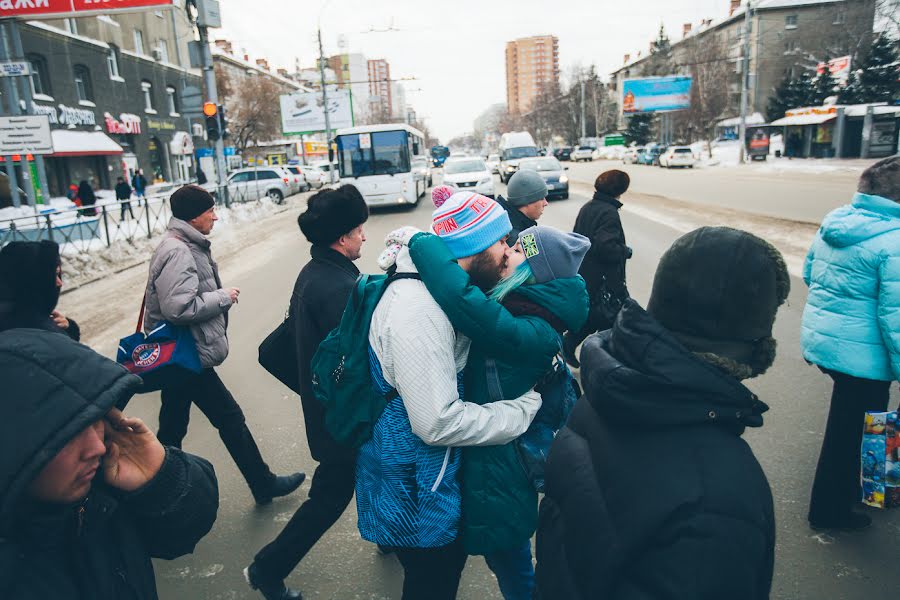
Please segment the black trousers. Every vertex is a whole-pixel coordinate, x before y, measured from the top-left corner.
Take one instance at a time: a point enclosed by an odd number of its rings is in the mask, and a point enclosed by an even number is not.
[[[135,217],[131,205],[131,203],[126,201],[121,203],[120,208],[120,222],[125,220],[126,209],[130,215],[133,220]]]
[[[883,412],[887,410],[891,382],[864,379],[834,371],[824,370],[834,381],[831,404],[811,496],[809,515],[809,521],[827,521],[845,517],[861,498],[860,479],[860,448],[862,439],[864,416],[867,411]]]
[[[336,461],[320,463],[316,470],[309,490],[308,499],[301,505],[276,539],[259,551],[254,560],[261,582],[276,582],[283,581],[299,563],[314,545],[345,511],[354,494],[355,482],[355,460]]]
[[[396,554],[404,570],[404,578],[402,600],[452,600],[456,598],[462,572],[467,559],[460,540],[451,544],[437,548],[396,548]]]
[[[262,457],[256,443],[247,427],[243,412],[214,369],[209,368],[196,375],[192,374],[177,383],[162,390],[162,405],[160,410],[158,438],[162,444],[180,448],[188,428],[191,404],[196,404],[217,430],[226,447],[253,492],[263,492],[271,485],[275,477]]]

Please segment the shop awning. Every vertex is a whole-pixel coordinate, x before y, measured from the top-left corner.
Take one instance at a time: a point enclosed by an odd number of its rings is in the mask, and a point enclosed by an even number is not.
[[[99,131],[53,130],[51,133],[54,151],[50,156],[55,157],[82,156],[102,155],[123,154],[123,148],[104,133]]]
[[[836,114],[832,113],[820,114],[807,114],[788,116],[774,121],[769,125],[774,126],[798,126],[823,124],[836,118]]]

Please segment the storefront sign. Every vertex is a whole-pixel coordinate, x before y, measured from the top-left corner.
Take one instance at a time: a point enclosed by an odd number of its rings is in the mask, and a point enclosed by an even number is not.
[[[29,68],[29,64],[26,62],[12,61],[7,61],[3,62],[0,62],[0,77],[21,76],[27,75],[30,73]]]
[[[148,129],[152,130],[161,131],[174,131],[176,128],[175,122],[150,118],[148,117],[146,121]]]
[[[838,84],[844,86],[847,84],[849,78],[851,63],[851,56],[845,56],[830,60],[827,64],[829,71]],[[820,75],[824,73],[826,66],[824,62],[817,65],[817,74]]]
[[[785,114],[786,117],[802,116],[815,115],[837,115],[837,109],[834,105],[828,107],[807,107],[788,110]]]
[[[108,112],[104,114],[107,131],[114,134],[141,134],[141,118],[136,115],[128,113],[121,113],[118,121]]]
[[[83,109],[71,107],[61,104],[56,107],[45,106],[34,104],[35,114],[47,116],[51,125],[96,126],[95,114],[91,111]]]
[[[38,115],[30,116],[0,117],[0,154],[4,155],[25,154],[41,155],[54,153],[49,120],[46,116]]]
[[[173,0],[0,0],[0,18],[15,17],[78,17],[96,13],[101,14],[141,10],[153,7],[161,8],[173,5]]]

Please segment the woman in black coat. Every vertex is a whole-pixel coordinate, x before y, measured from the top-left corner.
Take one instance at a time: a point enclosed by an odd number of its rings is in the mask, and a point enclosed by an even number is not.
[[[567,334],[565,340],[565,353],[568,362],[574,366],[580,366],[574,352],[589,334],[610,328],[621,305],[629,296],[626,283],[626,260],[631,257],[632,250],[626,244],[625,235],[618,212],[622,205],[618,198],[627,191],[631,180],[626,172],[611,169],[599,175],[595,182],[595,193],[591,201],[582,207],[577,217],[573,231],[589,238],[592,245],[581,265],[580,273],[586,282],[591,302],[590,318],[581,331]]]
[[[96,201],[96,196],[89,182],[83,179],[79,184],[78,189],[78,197],[84,210],[80,211],[82,215],[89,216],[96,216],[97,212],[95,207]]]
[[[67,318],[56,310],[62,285],[61,262],[58,245],[54,242],[45,240],[38,242],[11,242],[0,250],[0,331],[15,328],[37,328],[64,333],[76,341],[80,341],[80,329],[75,321]]]

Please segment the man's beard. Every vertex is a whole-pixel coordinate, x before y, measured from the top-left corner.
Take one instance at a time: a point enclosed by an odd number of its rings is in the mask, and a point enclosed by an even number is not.
[[[488,251],[483,251],[474,257],[468,272],[472,283],[486,293],[490,291],[500,280],[505,269],[508,259],[505,254],[499,262],[494,261]]]

